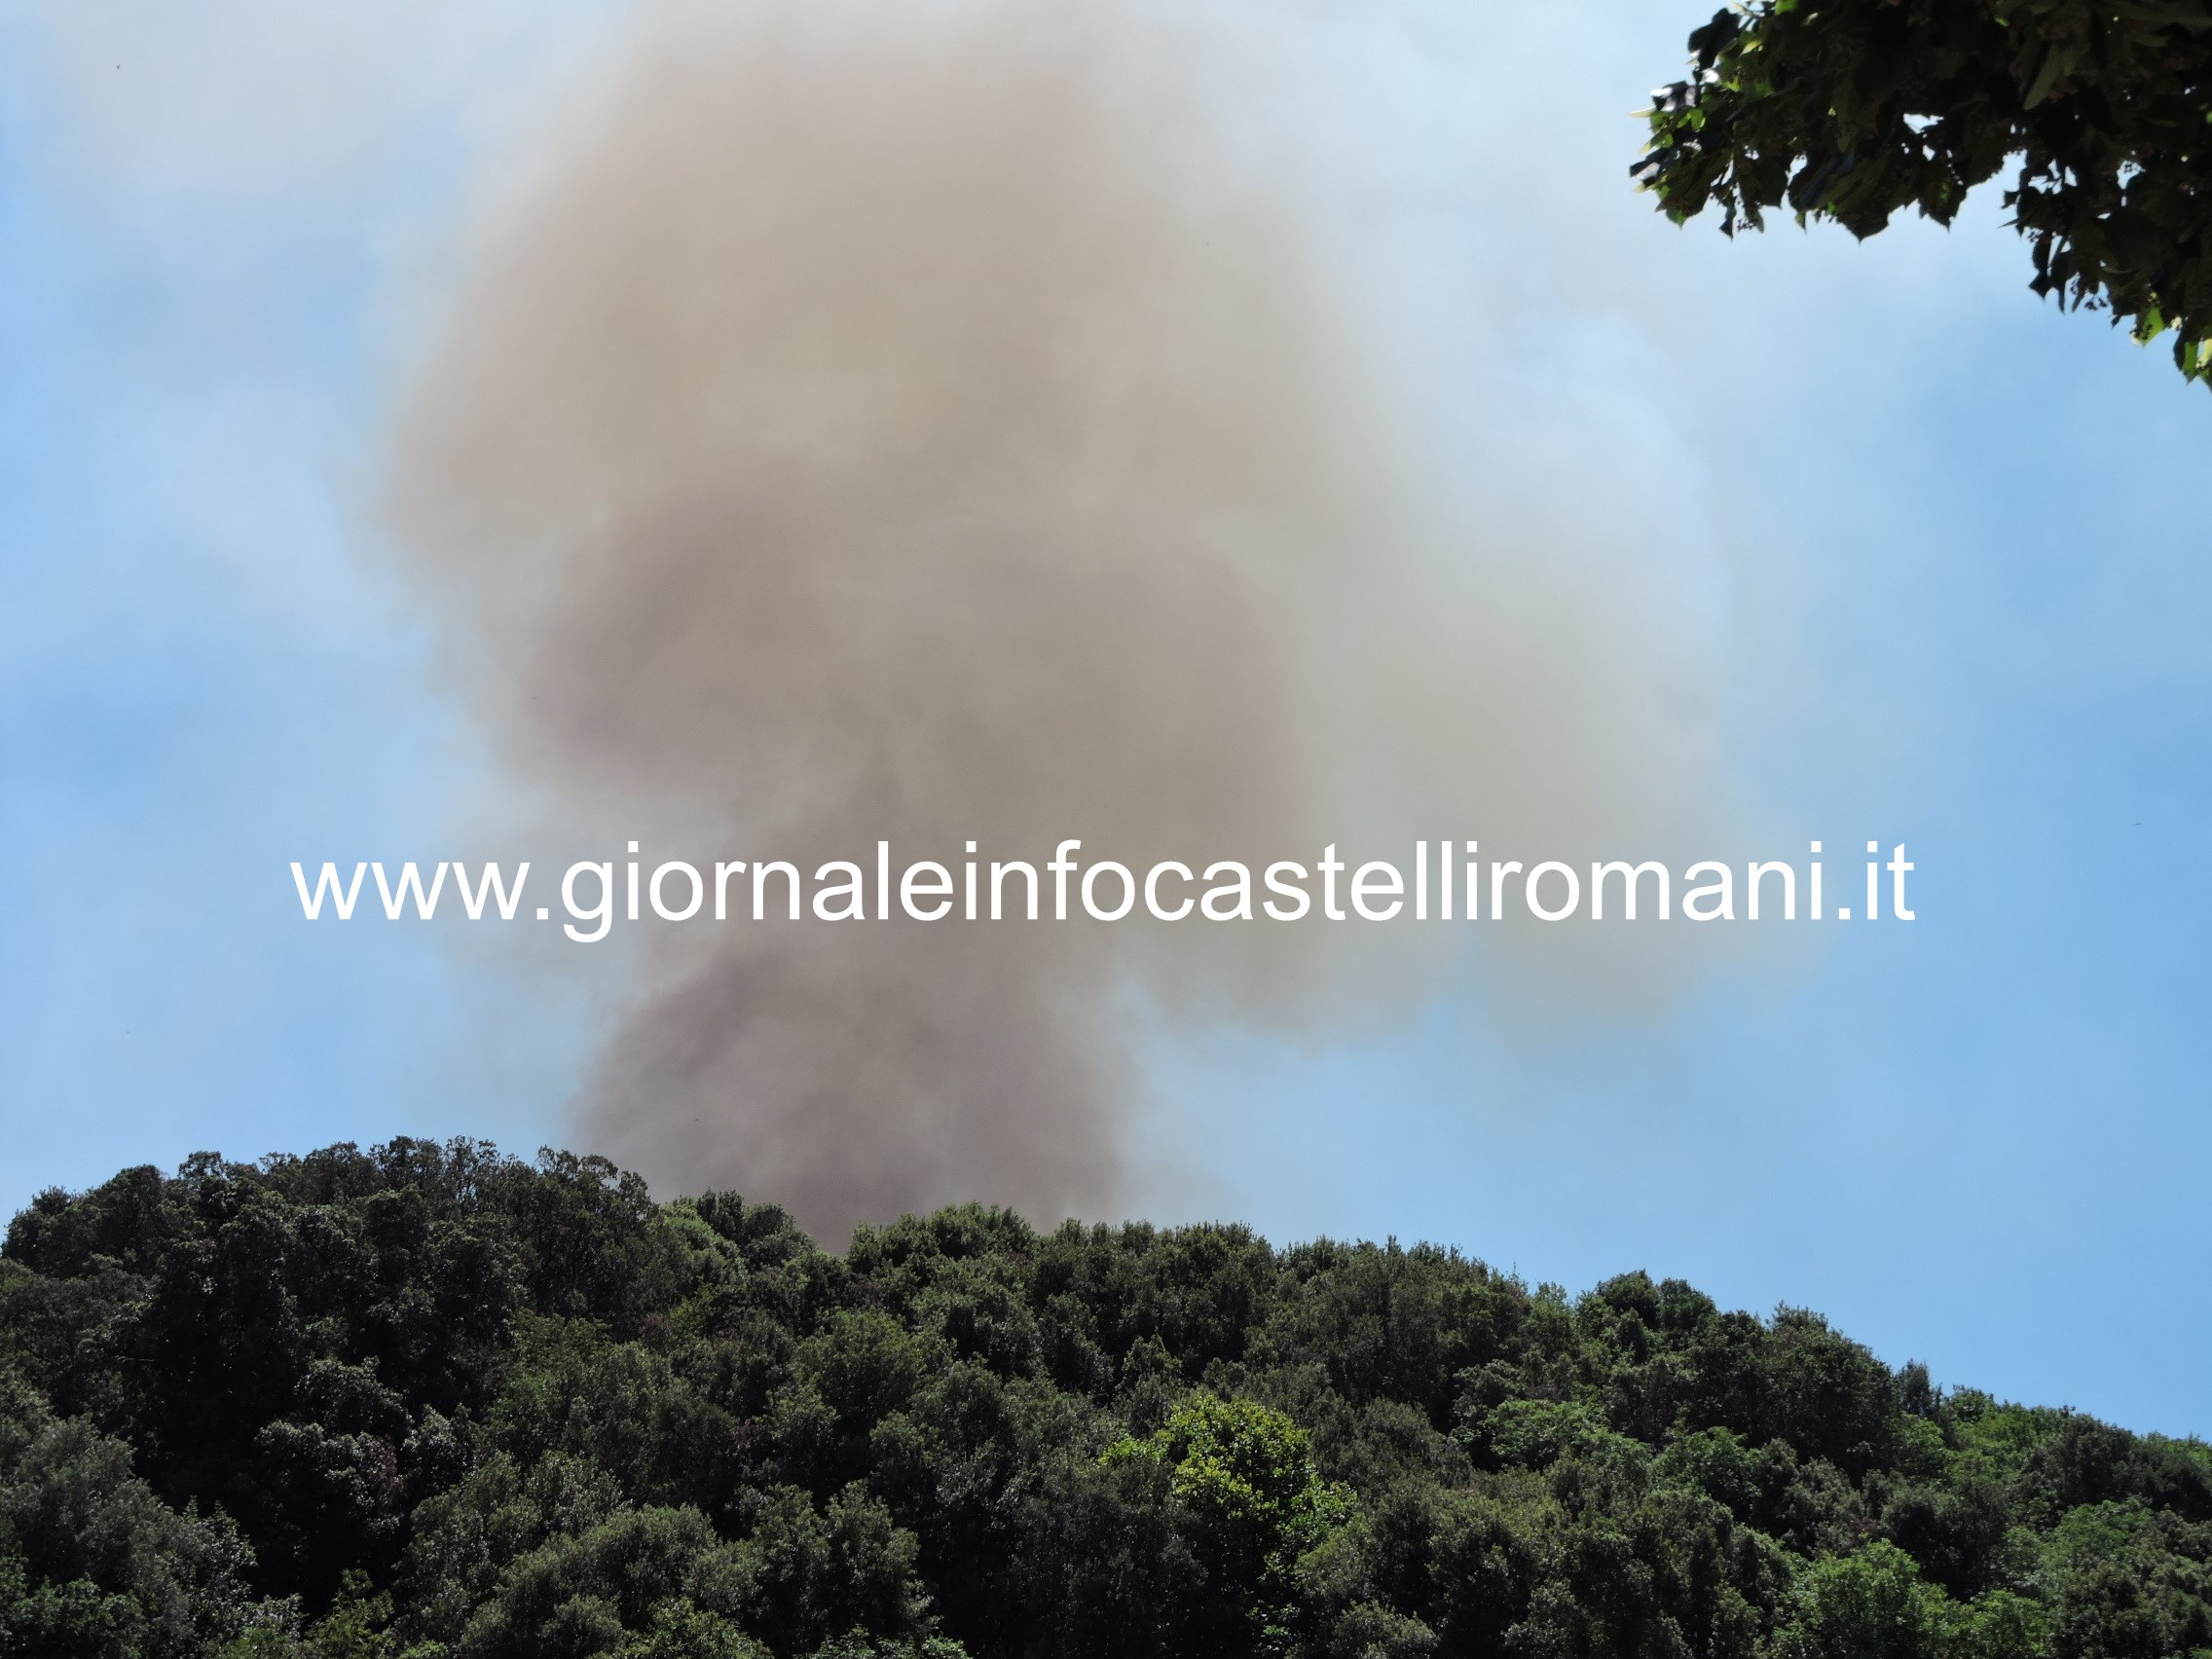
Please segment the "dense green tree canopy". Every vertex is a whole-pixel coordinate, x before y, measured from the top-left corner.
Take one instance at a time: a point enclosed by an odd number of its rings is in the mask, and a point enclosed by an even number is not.
[[[1032,1227],[977,1205],[860,1232],[843,1257],[820,1251],[775,1207],[718,1193],[663,1204],[607,1162],[549,1153],[529,1166],[476,1144],[402,1142],[240,1164],[195,1157],[172,1176],[135,1168],[84,1195],[45,1194],[15,1219],[0,1256],[0,1655],[10,1659],[1049,1659],[1615,1655],[1761,1659],[2154,1659],[2212,1652],[2212,1449],[1935,1387],[1917,1365],[1895,1373],[1810,1312],[1729,1313],[1683,1283],[1628,1273],[1574,1299],[1441,1249],[1320,1241],[1278,1250],[1238,1227]]]
[[[1723,230],[1762,226],[1764,211],[1787,204],[1800,218],[1828,217],[1864,239],[1908,206],[1948,225],[1971,189],[2017,163],[2005,202],[2033,253],[2036,292],[2109,311],[2144,343],[2171,330],[2175,362],[2187,377],[2212,383],[2212,8],[2203,0],[1752,0],[1746,8],[1723,11],[1690,36],[1693,75],[1655,93],[1648,152],[1634,173],[1677,223],[1717,203]]]

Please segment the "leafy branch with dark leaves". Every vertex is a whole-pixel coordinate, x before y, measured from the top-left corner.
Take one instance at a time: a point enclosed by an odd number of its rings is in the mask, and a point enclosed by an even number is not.
[[[2171,332],[2174,360],[2185,377],[2212,386],[2212,11],[2203,0],[1757,0],[1720,13],[1690,36],[1693,74],[1654,92],[1647,151],[1631,174],[1677,224],[1717,204],[1724,233],[1763,228],[1765,211],[1787,205],[1799,219],[1829,218],[1863,240],[1907,206],[1948,226],[1971,191],[2017,161],[2004,203],[2032,250],[2035,291],[2074,308],[2106,309],[2143,344]]]

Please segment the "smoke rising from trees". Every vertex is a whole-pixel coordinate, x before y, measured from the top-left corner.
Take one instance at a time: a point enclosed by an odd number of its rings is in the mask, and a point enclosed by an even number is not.
[[[866,860],[880,836],[910,856],[1041,859],[1064,835],[1097,859],[1293,858],[1364,835],[1402,860],[1413,837],[1479,834],[1560,857],[1687,846],[1730,793],[1694,677],[1654,646],[1592,560],[1498,543],[1381,362],[1378,317],[1300,197],[1295,148],[1267,136],[1255,65],[1198,23],[1148,21],[1142,9],[997,0],[943,6],[770,3],[648,10],[616,63],[494,175],[462,239],[461,276],[428,342],[391,439],[390,522],[448,627],[449,658],[520,778],[693,855]],[[1124,1125],[1144,1086],[1138,1031],[1222,1020],[1308,1036],[1407,1005],[1465,938],[1392,926],[1385,941],[1261,922],[1172,926],[730,925],[709,945],[647,949],[631,1009],[589,1075],[578,1132],[654,1179],[775,1194],[819,1231],[977,1196],[1050,1217],[1124,1202]],[[1568,941],[1520,929],[1515,977],[1609,1000],[1652,997],[1667,940]]]

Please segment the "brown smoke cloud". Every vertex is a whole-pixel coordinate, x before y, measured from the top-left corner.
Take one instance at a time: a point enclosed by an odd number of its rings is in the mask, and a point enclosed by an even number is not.
[[[449,622],[453,660],[519,774],[670,857],[871,861],[878,836],[904,858],[1030,859],[1076,835],[1089,858],[1306,860],[1330,840],[1405,863],[1413,835],[1479,834],[1523,856],[1670,856],[1726,793],[1691,676],[1671,667],[1593,564],[1492,545],[1378,362],[1373,323],[1298,198],[1288,150],[1257,141],[1234,55],[1131,8],[1055,0],[766,2],[651,11],[619,64],[492,185],[394,433],[391,499],[399,542]],[[823,923],[670,930],[645,953],[633,1000],[577,1104],[585,1140],[676,1189],[727,1184],[789,1202],[819,1231],[976,1196],[1049,1217],[1125,1204],[1124,1121],[1144,1087],[1139,1025],[1232,1020],[1302,1037],[1400,1006],[1460,946],[1436,931],[1330,925]],[[1507,979],[1613,998],[1653,980],[1652,955],[1525,939]]]

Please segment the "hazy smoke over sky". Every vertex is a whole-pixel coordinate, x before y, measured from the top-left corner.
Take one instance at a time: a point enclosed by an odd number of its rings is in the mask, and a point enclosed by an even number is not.
[[[1508,857],[1671,856],[1725,806],[1695,682],[1650,647],[1598,557],[1496,545],[1378,361],[1376,323],[1299,200],[1292,150],[1266,142],[1239,63],[1203,31],[1101,3],[771,3],[649,12],[621,61],[489,187],[394,439],[394,525],[451,626],[452,657],[519,774],[664,857],[862,861],[887,836],[899,858],[1043,860],[1067,835],[1092,860],[1313,859],[1324,840],[1405,864],[1414,836],[1478,835]],[[1231,1019],[1303,1037],[1412,1003],[1469,936],[1408,926],[959,922],[672,929],[644,953],[635,1000],[579,1102],[582,1139],[680,1191],[720,1184],[790,1202],[819,1231],[975,1196],[1049,1219],[1124,1202],[1123,1122],[1144,1086],[1137,1027]],[[1512,928],[1517,975],[1579,997],[1634,996],[1654,977],[1649,937],[1586,943]]]

